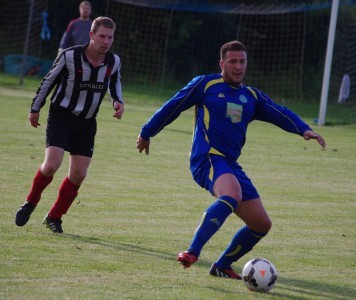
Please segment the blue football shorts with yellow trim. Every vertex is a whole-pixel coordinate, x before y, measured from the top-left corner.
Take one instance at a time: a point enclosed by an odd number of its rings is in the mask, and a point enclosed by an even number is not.
[[[237,162],[232,162],[228,160],[224,157],[219,155],[209,155],[207,159],[202,163],[198,169],[198,171],[192,174],[195,181],[202,187],[209,191],[214,197],[213,186],[217,178],[222,175],[227,173],[232,174],[236,177],[241,187],[242,191],[242,201],[246,201],[254,199],[259,197],[259,195],[251,180],[248,177]]]

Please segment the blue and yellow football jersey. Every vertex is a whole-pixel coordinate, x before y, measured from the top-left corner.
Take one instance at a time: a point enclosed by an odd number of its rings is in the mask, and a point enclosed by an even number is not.
[[[255,119],[271,123],[286,131],[301,135],[307,130],[312,129],[293,112],[285,107],[274,103],[267,95],[255,88],[243,85],[234,87],[225,82],[220,74],[197,76],[161,107],[143,127],[141,133],[141,137],[147,140],[157,134],[167,125],[176,119],[181,112],[195,106],[195,123],[193,141],[190,157],[192,173],[211,154],[223,156],[232,161],[237,161],[245,141],[248,124]]]

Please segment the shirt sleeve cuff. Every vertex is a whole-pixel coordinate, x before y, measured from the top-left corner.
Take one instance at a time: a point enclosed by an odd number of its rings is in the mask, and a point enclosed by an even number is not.
[[[313,131],[312,130],[310,126],[306,124],[307,125],[305,125],[300,129],[300,133],[302,133],[299,135],[303,136],[304,132],[308,130],[309,130]]]
[[[117,102],[115,101],[119,102],[124,105],[124,101],[119,99],[113,99],[112,103],[114,106],[114,102]]]
[[[146,133],[143,131],[142,130],[140,134],[141,138],[143,138],[145,140],[149,141],[150,140],[150,136]]]

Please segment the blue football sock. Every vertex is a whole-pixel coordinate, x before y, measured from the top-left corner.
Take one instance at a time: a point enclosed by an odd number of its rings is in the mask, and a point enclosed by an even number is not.
[[[215,263],[218,268],[225,269],[230,268],[233,262],[235,262],[251,250],[267,233],[260,233],[252,230],[246,226],[243,226],[234,236],[230,244],[223,253],[216,263]]]
[[[195,233],[191,244],[187,251],[194,252],[195,256],[199,256],[202,248],[208,241],[219,229],[223,224],[229,215],[234,212],[237,207],[237,201],[233,198],[229,196],[220,196],[206,211],[203,216],[202,220]]]

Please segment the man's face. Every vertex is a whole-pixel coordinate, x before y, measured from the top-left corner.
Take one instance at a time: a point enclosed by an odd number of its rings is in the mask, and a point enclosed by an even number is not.
[[[104,54],[108,52],[113,42],[114,33],[114,29],[103,27],[105,26],[99,26],[96,32],[97,33],[95,33],[91,31],[90,34],[91,43],[93,46],[97,54]]]
[[[220,60],[220,65],[222,72],[222,76],[224,81],[232,85],[236,86],[240,85],[244,77],[246,71],[247,65],[247,56],[245,51],[227,51],[224,59]]]
[[[80,14],[81,18],[86,19],[88,19],[90,17],[91,13],[91,6],[87,5],[88,4],[84,4],[80,6],[79,9]]]

